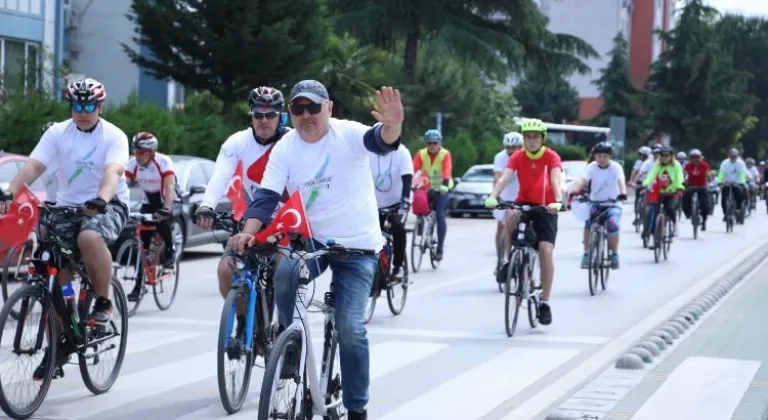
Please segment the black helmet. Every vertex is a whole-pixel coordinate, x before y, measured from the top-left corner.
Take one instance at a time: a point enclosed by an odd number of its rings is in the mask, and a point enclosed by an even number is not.
[[[609,143],[605,142],[599,142],[593,149],[593,153],[597,154],[600,153],[606,153],[612,155],[613,153],[613,148]]]
[[[44,124],[41,129],[41,136],[52,126],[57,123],[54,121],[49,121]]]
[[[248,100],[250,109],[258,106],[275,108],[278,110],[282,110],[284,103],[284,97],[280,90],[270,87],[266,87],[262,86],[251,90]]]
[[[159,146],[159,141],[153,133],[147,132],[140,132],[133,137],[133,148],[136,150],[157,151]]]

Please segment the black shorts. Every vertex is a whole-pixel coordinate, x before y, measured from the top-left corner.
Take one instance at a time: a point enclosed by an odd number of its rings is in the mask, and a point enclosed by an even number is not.
[[[540,211],[534,211],[529,213],[529,220],[533,226],[533,230],[537,238],[537,242],[547,242],[555,245],[558,227],[558,215],[553,215]]]
[[[77,250],[77,237],[79,233],[88,230],[96,231],[104,240],[108,246],[114,243],[120,235],[128,219],[128,207],[123,203],[117,200],[113,200],[106,205],[105,212],[92,217],[87,217],[71,215],[63,215],[57,216],[51,229],[73,250]]]

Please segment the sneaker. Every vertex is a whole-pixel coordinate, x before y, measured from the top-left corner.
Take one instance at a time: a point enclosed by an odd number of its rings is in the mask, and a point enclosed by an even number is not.
[[[97,297],[92,311],[88,319],[89,324],[93,324],[104,325],[108,324],[112,318],[112,306],[111,301],[102,297]]]
[[[617,253],[612,253],[609,258],[610,258],[610,268],[614,270],[619,269],[619,258]]]
[[[443,249],[439,247],[438,247],[434,256],[434,261],[441,261],[443,258]]]
[[[584,269],[589,269],[590,267],[589,253],[584,253],[582,257],[581,264],[581,268]]]
[[[551,308],[548,303],[541,303],[539,306],[538,316],[539,322],[543,325],[550,325],[552,322],[552,317]]]
[[[347,419],[350,420],[367,420],[367,412],[365,409],[358,411],[349,411],[347,414]]]
[[[142,287],[141,283],[137,283],[137,284],[130,293],[126,296],[127,301],[132,302],[137,302],[140,300],[141,296]]]

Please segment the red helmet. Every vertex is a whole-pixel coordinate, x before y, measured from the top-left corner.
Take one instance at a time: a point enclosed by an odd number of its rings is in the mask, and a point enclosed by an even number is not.
[[[88,78],[84,78],[71,82],[65,90],[65,96],[68,101],[73,102],[100,102],[104,101],[107,95],[103,84],[94,79]]]

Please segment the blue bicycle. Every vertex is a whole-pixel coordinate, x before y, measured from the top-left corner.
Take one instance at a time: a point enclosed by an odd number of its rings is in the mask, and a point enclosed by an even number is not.
[[[245,255],[240,255],[233,258],[236,270],[222,310],[219,331],[217,359],[217,368],[218,384],[221,401],[226,411],[231,414],[238,412],[242,407],[248,392],[252,368],[255,364],[256,357],[260,356],[266,359],[271,346],[278,334],[278,319],[274,301],[272,282],[276,262],[274,258],[246,251]],[[214,224],[214,229],[226,230],[233,234],[240,231],[242,225],[226,214],[218,214]]]

